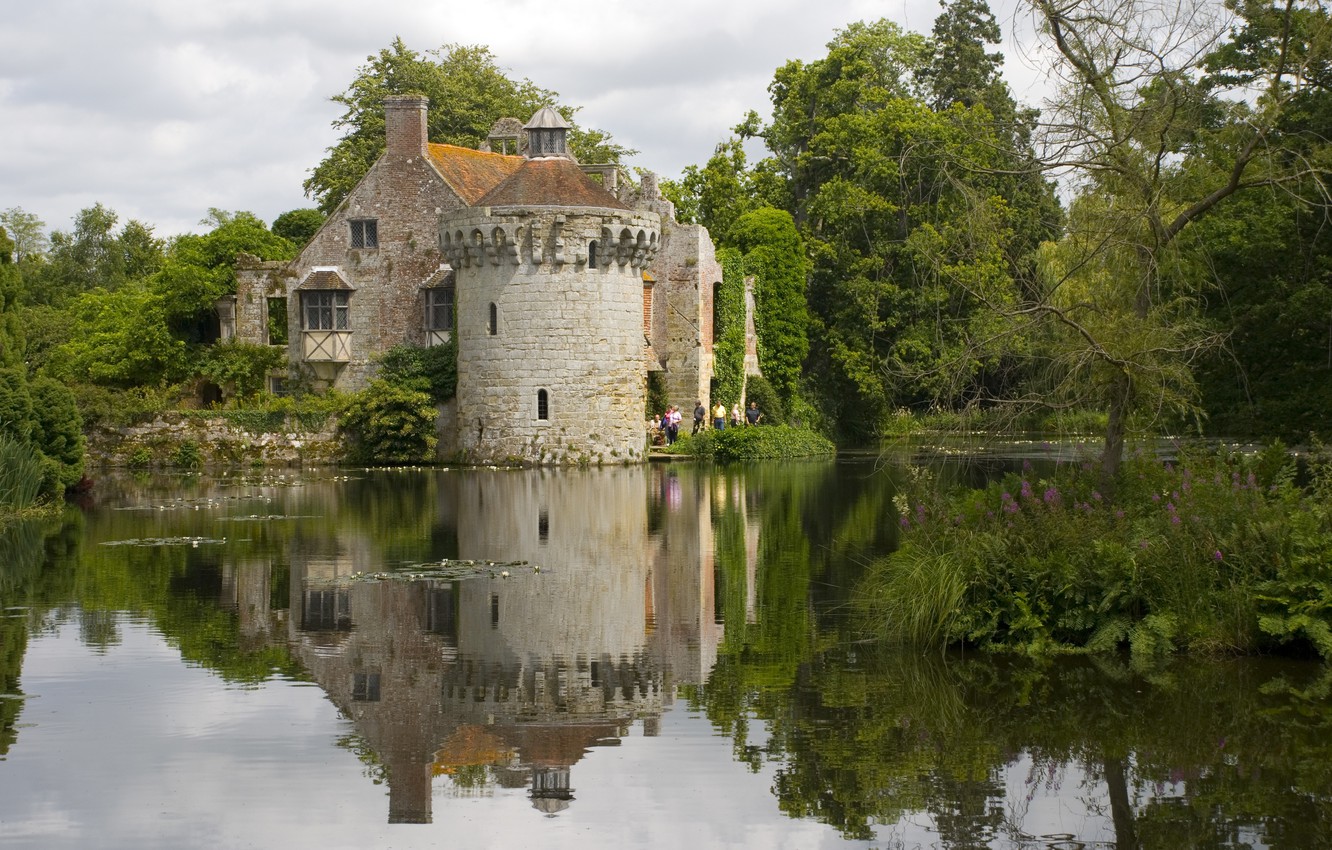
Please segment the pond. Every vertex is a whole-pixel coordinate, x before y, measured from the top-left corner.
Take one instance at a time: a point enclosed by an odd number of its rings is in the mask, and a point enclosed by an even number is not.
[[[1316,848],[1332,846],[1332,674],[1319,663],[1271,660],[1184,660],[1144,669],[1119,659],[1045,661],[903,654],[868,641],[851,616],[854,588],[866,565],[896,544],[892,498],[905,466],[867,459],[712,469],[683,464],[563,471],[473,470],[298,471],[100,481],[92,499],[60,523],[12,525],[0,538],[0,837],[4,848],[474,847],[609,848]]]

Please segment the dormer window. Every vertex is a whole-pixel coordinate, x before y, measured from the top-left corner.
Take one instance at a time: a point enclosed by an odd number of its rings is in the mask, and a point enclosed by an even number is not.
[[[378,249],[377,219],[356,219],[349,221],[350,229],[350,246],[354,249]]]

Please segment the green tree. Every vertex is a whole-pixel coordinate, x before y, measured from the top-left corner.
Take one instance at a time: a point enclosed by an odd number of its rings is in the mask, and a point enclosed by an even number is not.
[[[84,294],[71,306],[70,315],[74,331],[53,356],[61,369],[76,381],[123,387],[172,383],[186,379],[214,360],[185,356],[194,347],[217,340],[216,301],[235,290],[234,262],[242,252],[267,260],[291,259],[297,250],[289,241],[271,233],[264,222],[249,212],[230,212],[213,209],[203,223],[214,226],[206,235],[189,234],[173,238],[158,272],[113,290],[99,289]]]
[[[21,263],[25,260],[38,258],[46,253],[50,245],[50,241],[45,232],[45,223],[35,215],[26,212],[17,206],[0,212],[0,227],[7,231],[14,244],[12,250],[12,262]]]
[[[758,207],[753,173],[749,170],[742,141],[736,137],[718,145],[713,155],[702,168],[692,165],[686,167],[680,181],[663,181],[662,194],[676,205],[676,218],[682,222],[703,224],[718,245],[728,245],[731,225],[742,215]]]
[[[760,365],[764,375],[778,393],[784,410],[792,410],[804,362],[809,350],[808,319],[805,290],[810,267],[803,242],[789,213],[768,207],[749,212],[741,216],[729,230],[730,242],[744,255],[744,271],[755,276],[755,321]]]
[[[161,265],[165,244],[154,236],[150,227],[132,219],[117,231],[118,214],[99,203],[78,213],[72,232],[53,232],[47,262],[36,269],[29,284],[27,298],[33,302],[60,305],[70,298],[95,289],[111,290],[154,273]]]
[[[159,385],[184,379],[188,375],[187,344],[170,333],[168,322],[172,312],[164,296],[156,292],[145,282],[140,281],[111,292],[99,290],[83,295],[71,305],[70,316],[76,332],[61,348],[62,369],[75,381],[121,387]]]
[[[1197,298],[1215,279],[1181,253],[1202,218],[1238,193],[1259,186],[1296,186],[1325,173],[1326,165],[1301,154],[1308,142],[1283,134],[1283,124],[1323,85],[1316,70],[1327,63],[1329,20],[1326,6],[1293,0],[1277,10],[1247,5],[1230,39],[1217,49],[1223,28],[1208,5],[1164,6],[1138,0],[1084,0],[1062,5],[1036,0],[1032,2],[1055,57],[1049,75],[1061,84],[1041,133],[1049,151],[1046,167],[1066,169],[1080,193],[1065,238],[1049,252],[1036,298],[1009,315],[1042,323],[1052,369],[1046,393],[1057,402],[1092,403],[1108,412],[1108,424],[1102,459],[1106,477],[1116,474],[1129,427],[1155,421],[1164,410],[1190,414],[1198,408],[1193,363],[1225,338],[1200,319]],[[1232,73],[1203,73],[1230,65]]]
[[[295,209],[281,214],[272,223],[271,230],[274,235],[284,238],[297,248],[305,246],[319,229],[327,217],[317,209]]]
[[[1198,374],[1206,431],[1217,436],[1266,440],[1278,438],[1297,445],[1313,433],[1332,440],[1332,233],[1327,233],[1319,205],[1306,199],[1308,194],[1271,190],[1246,193],[1199,223],[1187,251],[1200,264],[1215,271],[1221,296],[1206,299],[1205,317],[1217,325],[1231,329],[1227,345],[1203,359]]]
[[[346,109],[333,126],[345,133],[312,172],[304,187],[324,214],[331,213],[359,181],[382,152],[385,145],[383,103],[388,95],[416,93],[428,96],[428,134],[431,141],[474,148],[484,142],[496,119],[513,116],[524,121],[543,106],[555,106],[574,127],[570,135],[570,147],[576,156],[587,162],[618,162],[636,152],[617,145],[606,132],[578,127],[575,120],[577,109],[559,105],[557,93],[543,89],[526,79],[512,81],[487,47],[452,44],[422,55],[408,48],[399,37],[390,46],[369,57],[347,89],[331,99]]]
[[[162,296],[169,326],[173,334],[189,342],[209,342],[216,338],[216,301],[235,291],[234,263],[240,254],[248,254],[263,260],[287,260],[295,256],[297,249],[293,243],[269,231],[264,222],[252,213],[244,211],[234,213],[213,208],[201,223],[213,227],[204,235],[186,234],[173,239],[160,272],[152,278],[151,289]]]
[[[851,24],[829,43],[827,56],[811,62],[789,62],[777,71],[770,89],[774,111],[767,125],[752,113],[738,129],[742,137],[761,137],[771,153],[741,180],[724,178],[736,169],[735,160],[710,163],[718,196],[752,198],[775,199],[791,215],[812,262],[804,292],[810,313],[809,334],[820,340],[804,364],[817,405],[851,438],[866,438],[897,406],[960,406],[993,396],[1011,382],[1012,354],[970,350],[969,339],[994,332],[994,306],[1012,303],[1018,274],[1035,246],[1054,233],[1058,208],[1051,185],[1030,167],[1029,118],[1015,108],[983,43],[993,36],[988,8],[970,2],[947,9],[960,23],[950,28],[939,23],[937,43],[885,21]],[[943,70],[954,56],[984,56],[985,66],[947,76]],[[787,362],[777,369],[782,392],[789,397],[799,368]],[[770,328],[782,321],[771,312],[763,321]],[[797,319],[781,335],[795,331]]]

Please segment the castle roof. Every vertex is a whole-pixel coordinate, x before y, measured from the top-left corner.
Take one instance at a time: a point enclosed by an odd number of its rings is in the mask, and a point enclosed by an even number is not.
[[[548,106],[542,108],[536,112],[523,129],[572,129],[572,125],[568,123],[558,111]]]
[[[486,152],[446,144],[428,143],[427,154],[431,162],[449,185],[466,204],[473,205],[521,167],[525,161],[523,157]]]
[[[562,157],[550,157],[518,161],[520,166],[502,182],[476,201],[470,203],[474,206],[558,206],[591,207],[629,210],[626,205],[590,177],[573,161]]]

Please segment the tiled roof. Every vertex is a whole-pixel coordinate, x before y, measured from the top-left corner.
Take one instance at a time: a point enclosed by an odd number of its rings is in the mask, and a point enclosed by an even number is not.
[[[301,282],[297,288],[303,290],[349,290],[354,289],[341,275],[338,271],[330,269],[317,269],[308,274],[306,278]]]
[[[521,157],[479,151],[452,145],[431,143],[426,148],[431,161],[450,186],[467,204],[472,205],[520,168],[525,160]]]
[[[473,203],[472,206],[576,206],[610,208],[625,210],[629,209],[613,195],[589,177],[571,160],[561,157],[551,157],[523,161],[520,167],[502,183]]]

